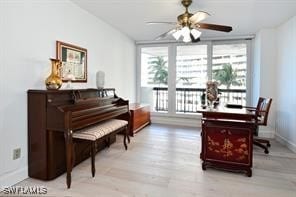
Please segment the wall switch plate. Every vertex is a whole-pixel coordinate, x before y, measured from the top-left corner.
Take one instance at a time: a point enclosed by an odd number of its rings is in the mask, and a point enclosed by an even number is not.
[[[21,157],[21,148],[17,148],[13,150],[13,160],[15,160]]]

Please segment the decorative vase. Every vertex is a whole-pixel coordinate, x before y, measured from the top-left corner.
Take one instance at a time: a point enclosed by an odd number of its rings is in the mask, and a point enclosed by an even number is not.
[[[214,107],[214,101],[216,101],[218,97],[218,84],[217,82],[209,81],[208,81],[206,85],[206,93],[208,104],[209,107],[212,108]]]
[[[72,81],[75,80],[75,76],[72,74],[70,70],[68,72],[64,77],[64,81],[67,81],[66,89],[73,89],[72,85]]]
[[[45,84],[46,84],[46,88],[50,90],[55,90],[59,89],[62,85],[62,80],[59,74],[59,70],[61,65],[61,61],[57,59],[50,58],[52,66],[52,70],[50,76],[46,79]]]
[[[103,89],[105,84],[105,73],[102,71],[98,71],[96,74],[96,84],[98,89]]]

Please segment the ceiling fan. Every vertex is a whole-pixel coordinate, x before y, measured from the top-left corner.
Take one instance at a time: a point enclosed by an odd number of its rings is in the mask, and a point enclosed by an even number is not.
[[[178,40],[182,37],[183,38],[183,42],[196,42],[200,41],[200,37],[201,33],[198,29],[206,29],[225,32],[229,32],[233,30],[231,26],[217,25],[215,24],[201,23],[200,22],[210,16],[210,14],[206,12],[202,11],[199,11],[194,14],[188,12],[188,8],[191,4],[193,0],[182,0],[182,5],[186,8],[185,13],[182,14],[177,17],[177,22],[147,22],[147,24],[162,24],[177,25],[174,28],[158,36],[155,40],[159,40],[171,35],[177,40]]]

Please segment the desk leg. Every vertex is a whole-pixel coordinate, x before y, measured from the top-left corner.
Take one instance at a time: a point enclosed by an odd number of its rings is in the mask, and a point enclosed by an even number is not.
[[[206,164],[204,160],[202,163],[202,170],[206,170]]]
[[[203,159],[203,139],[204,141],[203,136],[203,132],[202,130],[200,136],[201,134],[201,148],[200,159]]]
[[[72,147],[73,149],[72,144],[72,130],[68,130],[64,135],[65,139],[66,153],[66,165],[67,175],[66,179],[67,183],[67,188],[70,188],[71,184],[71,179],[72,163]]]
[[[252,177],[252,172],[251,168],[250,168],[246,170],[246,174],[248,177]]]

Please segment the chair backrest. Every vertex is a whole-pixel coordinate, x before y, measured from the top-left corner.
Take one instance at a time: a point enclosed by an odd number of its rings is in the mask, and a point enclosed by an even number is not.
[[[258,101],[258,103],[256,109],[257,123],[259,125],[267,125],[268,116],[272,101],[272,99],[270,98],[266,98],[260,97]]]

